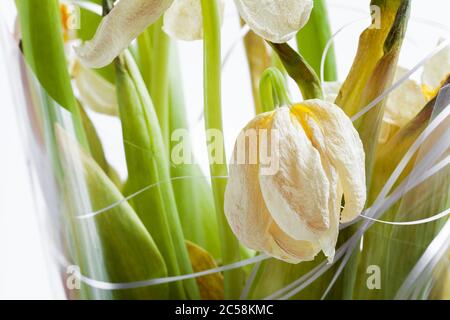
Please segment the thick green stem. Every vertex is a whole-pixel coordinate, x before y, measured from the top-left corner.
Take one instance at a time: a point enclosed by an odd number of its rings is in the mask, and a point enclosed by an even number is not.
[[[148,27],[137,39],[137,46],[139,58],[139,67],[144,81],[149,92],[151,89],[150,82],[151,84],[151,63],[152,41],[153,35],[152,26]]]
[[[220,18],[217,0],[201,0],[202,6],[204,34],[204,96],[205,122],[206,130],[217,130],[222,133],[221,86],[221,49]],[[210,171],[212,178],[212,185],[214,196],[216,212],[219,226],[223,263],[228,264],[240,260],[239,243],[228,224],[224,214],[224,195],[226,184],[226,180],[213,177],[228,176],[227,164],[224,157],[217,163],[210,158]],[[226,299],[239,298],[243,283],[243,274],[241,269],[235,270],[224,272]],[[224,149],[223,140],[219,141],[214,141],[215,145],[222,149],[220,153],[225,154]]]
[[[286,43],[281,44],[269,42],[271,46],[278,55],[289,76],[296,82],[302,94],[304,100],[313,99],[323,99],[323,94],[320,81],[317,75],[313,69],[300,54],[299,54]]]
[[[170,39],[162,29],[163,20],[161,17],[152,28],[153,32],[152,43],[151,71],[150,94],[153,101],[160,125],[163,138],[166,145],[169,140],[169,109],[168,105],[169,87],[169,69],[170,47]]]

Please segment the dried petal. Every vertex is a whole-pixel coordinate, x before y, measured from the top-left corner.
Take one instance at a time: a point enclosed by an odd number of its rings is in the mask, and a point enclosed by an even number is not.
[[[321,236],[319,240],[320,247],[331,263],[334,258],[335,248],[339,232],[339,221],[342,195],[342,191],[338,181],[338,175],[336,170],[331,163],[331,161],[326,151],[327,150],[324,136],[320,126],[310,117],[308,124],[311,131],[311,140],[315,148],[319,151],[324,169],[328,179],[330,188],[329,191],[329,227]]]
[[[223,275],[220,273],[215,273],[209,275],[196,278],[196,281],[199,288],[200,294],[202,299],[207,300],[224,300],[224,286]],[[187,240],[185,241],[192,267],[194,272],[199,272],[211,269],[218,268],[216,262],[210,253],[196,244]]]
[[[386,105],[384,117],[384,121],[390,124],[402,127],[408,122],[415,117],[426,104],[425,98],[422,92],[421,86],[414,81],[408,79],[398,88],[389,95]],[[409,71],[398,66],[395,77],[395,83]]]
[[[426,86],[431,89],[435,89],[440,87],[441,83],[445,80],[450,73],[450,46],[447,46],[440,51],[435,55],[425,64],[424,69],[422,76],[422,84]],[[444,40],[440,40],[440,44]]]
[[[307,22],[313,7],[313,0],[234,0],[241,16],[253,31],[260,36],[265,39],[275,43],[281,43],[286,42],[292,38]]]
[[[166,12],[164,15],[164,24],[163,29],[169,36],[179,39],[189,41],[203,39],[203,23],[201,3],[201,0],[175,0],[170,8]]]
[[[344,221],[350,221],[362,211],[366,199],[364,153],[361,141],[349,118],[336,105],[318,100],[309,100],[290,108],[282,107],[272,112],[260,115],[250,122],[241,133],[233,153],[233,162],[230,166],[230,176],[225,194],[225,212],[232,229],[238,238],[246,245],[253,249],[264,252],[283,261],[294,263],[313,260],[321,249],[331,262],[334,258],[335,248],[339,231],[339,222],[342,195],[345,195],[346,205],[342,214]],[[263,130],[268,131],[271,138],[275,133],[277,144],[270,143],[270,152],[271,160],[279,164],[278,170],[268,175],[263,169],[263,155],[268,154],[264,149]],[[246,162],[235,162],[240,159],[239,154],[244,154]],[[258,132],[248,133],[252,129]],[[253,164],[250,159],[257,159]]]
[[[331,103],[334,103],[338,96],[340,90],[342,86],[342,83],[337,81],[332,81],[334,82],[324,82],[323,85],[324,96],[324,100]]]
[[[88,107],[94,111],[103,114],[117,116],[118,114],[118,106],[115,86],[102,77],[97,73],[84,66],[77,61],[75,61],[72,68],[72,76],[74,79],[78,92],[78,97],[83,104],[83,105]]]
[[[74,49],[79,58],[84,65],[91,68],[101,68],[111,63],[133,40],[151,24],[155,22],[172,4],[173,0],[120,0],[114,7],[108,15],[104,17],[93,39]]]
[[[339,177],[339,181],[343,189],[345,200],[345,206],[341,214],[341,222],[347,222],[352,220],[360,214],[364,207],[366,199],[365,164],[365,156],[363,146],[359,136],[351,121],[343,111],[337,105],[319,100],[309,100],[301,103],[300,107],[305,107],[311,110],[318,119],[324,137],[326,152],[332,164],[336,169]],[[298,105],[292,108],[299,107]]]
[[[248,247],[257,250],[263,247],[267,237],[267,231],[272,223],[272,219],[266,207],[260,190],[258,177],[259,171],[259,165],[248,163],[246,164],[238,163],[234,160],[235,163],[230,164],[230,169],[228,182],[225,193],[224,210],[231,228],[240,241]],[[265,113],[260,115],[255,118],[242,130],[241,135],[246,133],[247,130],[267,129],[270,114]],[[239,150],[239,146],[237,142],[231,159],[237,159],[239,153],[248,151]]]
[[[319,244],[306,241],[299,241],[292,238],[288,235],[275,223],[266,206],[261,192],[258,179],[259,171],[259,164],[253,164],[249,162],[247,164],[237,163],[230,164],[230,172],[228,182],[225,193],[225,214],[232,229],[235,234],[243,244],[252,249],[263,252],[286,262],[295,263],[312,260],[320,250]],[[242,130],[241,135],[250,130],[268,129],[271,125],[273,113],[266,113],[258,116],[254,119]],[[239,150],[237,143],[234,149],[232,160],[233,158],[235,163],[239,152],[245,152],[246,155],[250,150],[250,144],[245,144],[245,150]]]
[[[300,240],[296,240],[290,237],[275,223],[270,226],[267,242],[266,241],[264,252],[283,261],[296,264],[297,263],[308,261],[312,261],[316,255],[321,251],[319,243]]]
[[[201,2],[200,0],[175,0],[170,8],[166,12],[164,15],[164,24],[163,28],[166,33],[172,37],[176,38],[176,39],[188,41],[199,40],[203,38],[203,22]],[[224,2],[220,0],[220,14],[223,15],[224,7]]]
[[[273,218],[283,231],[296,240],[317,241],[320,233],[329,227],[328,207],[329,195],[329,182],[323,169],[319,153],[312,145],[298,119],[290,113],[289,108],[284,107],[277,110],[274,117],[272,129],[277,131],[279,136],[279,146],[277,151],[279,155],[279,169],[274,175],[259,175],[260,186],[266,204]]]

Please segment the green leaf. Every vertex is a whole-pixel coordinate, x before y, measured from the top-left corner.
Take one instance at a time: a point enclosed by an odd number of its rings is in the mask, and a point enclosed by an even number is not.
[[[83,130],[81,116],[72,89],[64,51],[62,23],[61,15],[59,9],[59,4],[57,0],[44,0],[40,1],[26,0],[17,0],[16,4],[18,11],[21,29],[23,50],[26,60],[35,74],[42,86],[57,103],[72,113],[73,117],[74,125],[78,140],[86,150],[89,150],[86,138]]]
[[[66,196],[66,208],[70,213],[67,218],[72,232],[70,241],[75,244],[74,256],[75,262],[80,268],[81,274],[95,280],[115,283],[134,282],[167,276],[166,266],[160,253],[152,238],[130,205],[123,198],[121,194],[94,160],[79,147],[76,141],[71,138],[60,126],[56,124],[56,135],[64,169],[66,173],[63,186]],[[165,284],[134,289],[120,290],[100,290],[84,284],[81,291],[81,297],[94,299],[103,298],[126,299],[168,299],[168,286]],[[83,208],[94,211],[106,208],[114,203],[118,203],[110,209],[94,216],[84,219],[77,218],[88,212],[77,211]],[[88,198],[83,197],[85,191]]]
[[[125,52],[123,60],[116,60],[118,98],[128,172],[127,188],[133,193],[148,188],[145,192],[133,198],[131,202],[141,220],[152,235],[161,251],[171,276],[192,273],[192,269],[184,241],[185,241],[178,214],[172,187],[170,181],[170,176],[166,152],[157,117],[151,100],[141,76],[134,61],[129,52]],[[183,282],[175,282],[170,285],[171,291],[171,297],[180,299],[188,297],[195,299],[199,297],[198,289],[194,279],[190,279]]]

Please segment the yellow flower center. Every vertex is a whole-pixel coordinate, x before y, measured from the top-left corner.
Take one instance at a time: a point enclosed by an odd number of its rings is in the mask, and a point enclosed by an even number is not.
[[[290,109],[291,115],[293,117],[298,121],[299,121],[307,136],[310,140],[311,140],[313,133],[309,125],[308,124],[308,120],[309,116],[311,118],[318,124],[320,123],[319,120],[310,109],[305,106],[300,104],[295,104],[297,105],[293,105]]]
[[[426,101],[430,101],[432,99],[438,94],[439,88],[431,88],[430,86],[423,84],[421,87],[423,94],[426,100]]]

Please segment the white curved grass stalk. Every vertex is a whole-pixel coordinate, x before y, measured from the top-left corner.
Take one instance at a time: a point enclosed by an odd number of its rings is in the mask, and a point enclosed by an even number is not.
[[[442,257],[446,254],[450,240],[450,221],[447,222],[439,233],[430,244],[409,274],[401,287],[398,291],[394,299],[399,300],[414,298],[415,291],[420,290],[420,284],[424,282],[417,279],[427,279],[430,277],[433,270]]]
[[[200,277],[217,273],[231,270],[239,268],[259,262],[269,258],[266,254],[262,254],[255,257],[220,267],[203,271],[185,275],[151,279],[147,280],[133,282],[115,283],[100,281],[86,277],[78,273],[76,276],[83,282],[92,287],[105,290],[122,290],[138,288],[174,282]]]

